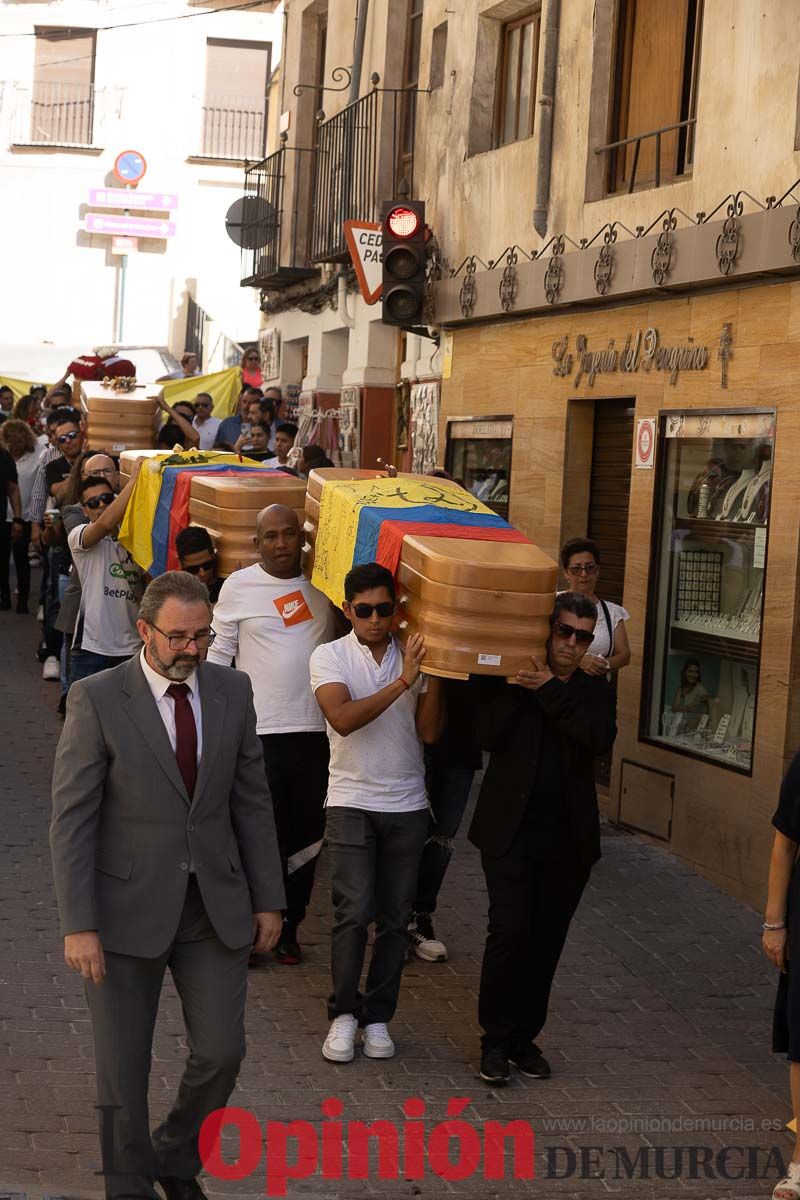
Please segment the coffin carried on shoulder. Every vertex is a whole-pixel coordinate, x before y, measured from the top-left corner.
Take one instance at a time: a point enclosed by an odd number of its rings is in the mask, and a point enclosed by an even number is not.
[[[253,543],[258,513],[271,504],[285,505],[295,511],[302,526],[304,517],[305,481],[268,467],[254,472],[231,477],[199,474],[192,479],[189,504],[190,523],[208,528],[217,551],[218,571],[222,577],[259,560],[259,554]]]
[[[401,603],[401,636],[418,631],[425,637],[426,649],[423,672],[463,679],[471,674],[512,676],[531,665],[531,657],[544,658],[557,581],[558,565],[525,537],[456,484],[431,477],[403,474],[390,478],[368,471],[328,468],[311,472],[307,493],[305,568],[314,583],[336,603],[341,603],[344,575],[357,562],[379,561],[395,574]]]
[[[158,402],[163,389],[157,384],[140,384],[131,392],[120,392],[96,382],[84,381],[80,383],[80,403],[87,429],[89,448],[117,454],[130,449],[149,449],[155,446],[159,411]]]

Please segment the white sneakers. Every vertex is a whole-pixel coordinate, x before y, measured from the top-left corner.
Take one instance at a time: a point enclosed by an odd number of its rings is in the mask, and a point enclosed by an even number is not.
[[[389,1034],[387,1025],[383,1023],[373,1023],[365,1026],[362,1037],[362,1045],[364,1056],[379,1059],[391,1058],[395,1052],[395,1046]]]
[[[58,658],[51,655],[44,660],[42,676],[44,681],[59,681],[61,676],[60,666],[60,662]]]
[[[351,1014],[342,1014],[333,1019],[322,1049],[323,1056],[328,1060],[335,1062],[350,1062],[354,1056],[355,1039],[358,1026],[356,1018]]]
[[[333,1019],[322,1049],[322,1054],[327,1060],[335,1062],[350,1062],[354,1057],[358,1022],[352,1014],[342,1014]],[[383,1059],[393,1057],[396,1048],[389,1035],[386,1023],[371,1023],[364,1028],[362,1038],[362,1048],[366,1057]]]

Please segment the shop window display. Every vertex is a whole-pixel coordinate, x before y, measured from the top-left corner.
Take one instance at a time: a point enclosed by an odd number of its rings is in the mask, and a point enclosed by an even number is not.
[[[456,478],[461,480],[468,491],[504,518],[508,518],[513,424],[511,418],[500,417],[484,419],[461,418],[449,421],[447,432],[447,470]]]
[[[669,414],[662,418],[658,460],[656,548],[651,575],[642,738],[715,761],[736,770],[751,773],[753,737],[756,716],[775,413],[751,412]]]

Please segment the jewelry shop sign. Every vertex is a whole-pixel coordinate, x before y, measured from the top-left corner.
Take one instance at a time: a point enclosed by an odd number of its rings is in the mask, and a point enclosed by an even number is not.
[[[684,345],[662,345],[657,328],[649,327],[628,333],[623,348],[617,349],[614,338],[610,338],[605,349],[590,349],[586,335],[577,335],[574,353],[569,350],[569,339],[566,334],[552,345],[553,374],[558,377],[567,377],[574,374],[573,387],[578,388],[585,376],[589,387],[593,386],[597,375],[614,373],[663,372],[669,375],[669,385],[675,386],[681,371],[701,371],[708,366],[710,355],[708,346],[696,344],[690,339]]]

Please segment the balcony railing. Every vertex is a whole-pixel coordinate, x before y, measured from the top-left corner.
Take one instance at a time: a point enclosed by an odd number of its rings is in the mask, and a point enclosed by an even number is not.
[[[202,106],[201,156],[216,159],[249,160],[262,158],[266,147],[267,107],[266,98],[262,105],[254,105],[251,97],[212,94],[206,97]]]
[[[609,192],[617,192],[627,176],[627,193],[633,193],[635,186],[642,142],[654,142],[653,162],[646,168],[651,177],[642,181],[642,186],[662,186],[662,148],[667,145],[668,165],[666,182],[687,174],[692,168],[694,152],[694,129],[697,119],[693,117],[653,131],[636,135],[596,148],[594,154],[607,154]],[[627,161],[628,149],[632,145],[633,151],[629,165]]]
[[[301,244],[304,240],[298,218],[299,193],[297,175],[298,152],[284,145],[276,152],[245,170],[245,193],[241,224],[240,243],[242,247],[241,272],[241,286],[266,288],[284,286],[313,276],[318,272],[309,265]],[[284,220],[284,202],[287,168],[291,161],[295,169],[295,205],[291,222]]]
[[[414,147],[417,89],[380,89],[378,76],[373,76],[373,90],[320,125],[318,130],[309,257],[312,262],[342,261],[348,254],[343,225],[348,220],[372,222],[379,218],[379,205],[383,200],[396,198],[403,183],[406,195],[413,195],[414,177]]]
[[[12,141],[17,144],[35,144],[82,147],[92,145],[95,114],[95,88],[90,84],[64,83],[35,83],[29,88],[17,87],[14,106]]]

